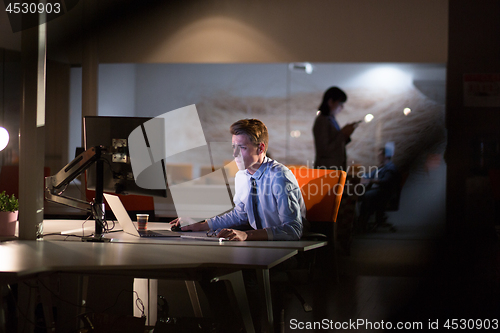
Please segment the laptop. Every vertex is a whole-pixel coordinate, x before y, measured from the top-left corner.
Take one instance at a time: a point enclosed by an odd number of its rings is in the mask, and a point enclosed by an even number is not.
[[[104,193],[105,198],[116,218],[119,223],[125,232],[132,235],[140,237],[179,237],[182,235],[178,232],[174,232],[170,230],[138,230],[128,214],[119,197],[115,195]]]

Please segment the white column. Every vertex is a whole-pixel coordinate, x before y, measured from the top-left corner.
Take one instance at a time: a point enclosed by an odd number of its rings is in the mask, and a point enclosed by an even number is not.
[[[46,62],[46,24],[41,25],[22,31],[22,64],[23,86],[19,140],[20,150],[19,175],[19,238],[25,240],[33,240],[42,236],[43,229],[44,184],[45,122],[45,84]]]

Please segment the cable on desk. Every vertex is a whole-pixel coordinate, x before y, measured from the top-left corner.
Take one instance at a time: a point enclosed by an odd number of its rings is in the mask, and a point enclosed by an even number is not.
[[[108,222],[106,219],[105,222],[106,227],[105,230],[104,228],[105,232],[109,233],[110,232],[114,229],[116,225],[116,221],[113,219],[111,221],[112,223],[112,227],[110,227],[108,226]]]
[[[63,302],[75,307],[79,309],[83,309],[82,308],[95,312],[95,310],[90,307],[89,307],[86,305],[79,305],[72,302],[64,299],[62,298],[47,286],[39,279],[38,278],[38,282],[47,290],[56,298]]]
[[[60,301],[74,307],[78,309],[85,309],[86,311],[77,315],[73,317],[59,322],[63,324],[71,322],[77,319],[81,319],[82,316],[96,312],[94,309],[86,305],[82,305],[76,304],[61,297],[55,292],[51,289],[45,284],[43,283],[41,279],[37,279],[37,282],[41,285],[53,296]],[[45,326],[34,323],[30,321],[25,314],[20,312],[24,318],[36,327],[39,328],[51,329],[55,329],[55,327],[46,325]],[[37,286],[30,285],[26,282],[23,283],[29,287],[30,287],[30,294],[32,288],[37,288]],[[79,332],[81,330],[76,328],[75,332]],[[16,307],[20,310],[18,306],[16,303]],[[10,284],[9,287],[10,290]],[[15,297],[14,300],[15,302]]]
[[[86,222],[90,219],[91,215],[90,215],[83,221],[82,226],[82,235],[85,236],[85,230],[84,226]]]
[[[50,233],[47,233],[49,234],[43,234],[43,237],[48,236],[65,236],[64,241],[65,241],[70,237],[84,238],[82,237],[84,236],[72,234]]]
[[[116,225],[116,221],[115,220],[111,220],[112,224],[112,226],[110,227],[106,218],[105,217],[105,212],[104,214],[104,218],[102,221],[102,225],[101,225],[103,233],[108,233],[114,229]],[[101,212],[99,212],[96,210],[96,206],[93,204],[91,205],[92,209],[92,216],[95,216]],[[82,230],[84,228],[83,225],[89,220],[91,216],[90,216],[83,222],[82,226]],[[96,222],[97,224],[97,219]]]

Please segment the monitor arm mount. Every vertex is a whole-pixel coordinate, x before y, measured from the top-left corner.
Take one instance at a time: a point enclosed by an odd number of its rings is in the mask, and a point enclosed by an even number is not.
[[[92,214],[95,221],[95,233],[93,237],[84,237],[82,241],[97,241],[101,242],[110,240],[103,237],[104,216],[103,189],[103,161],[101,155],[105,148],[101,146],[96,146],[88,149],[79,155],[53,176],[45,177],[45,198],[49,201],[75,208],[85,211]],[[68,184],[83,172],[92,166],[95,162],[96,168],[96,196],[93,202],[88,202],[74,198],[67,197],[62,195]]]

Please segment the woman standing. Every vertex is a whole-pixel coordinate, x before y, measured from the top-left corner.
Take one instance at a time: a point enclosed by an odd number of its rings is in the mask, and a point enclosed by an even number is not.
[[[337,87],[331,87],[324,93],[322,102],[319,107],[319,113],[314,123],[313,131],[315,146],[315,157],[314,168],[322,168],[342,170],[346,171],[346,144],[350,142],[350,137],[359,122],[350,123],[341,128],[334,117],[342,111],[344,103],[347,101],[347,94]]]

